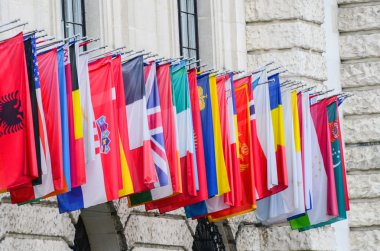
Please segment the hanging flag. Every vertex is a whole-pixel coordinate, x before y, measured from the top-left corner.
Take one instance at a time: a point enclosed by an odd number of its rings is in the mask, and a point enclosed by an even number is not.
[[[154,188],[154,183],[158,182],[157,175],[154,166],[150,142],[150,138],[146,105],[147,105],[144,80],[143,61],[143,56],[138,56],[122,64],[122,68],[127,115],[130,152],[131,156],[130,171],[132,179],[134,191],[136,193],[145,191]],[[139,131],[135,129],[139,127]]]
[[[124,91],[124,85],[122,71],[121,56],[119,55],[112,59],[112,64],[114,79],[114,88],[116,97],[113,101],[115,112],[117,116],[118,126],[119,141],[120,155],[120,169],[118,169],[119,175],[119,197],[123,197],[133,193],[134,192],[133,187],[132,179],[130,173],[130,167],[131,157],[129,153],[129,138],[128,131],[126,107]]]
[[[172,87],[170,73],[170,64],[165,64],[156,66],[156,71],[158,91],[160,99],[160,105],[164,138],[165,149],[167,156],[169,166],[170,176],[169,180],[172,188],[170,188],[170,185],[162,188],[157,188],[157,191],[161,191],[164,193],[168,191],[173,190],[173,195],[177,194],[182,192],[182,185],[180,165],[179,149],[178,149],[176,144],[177,140],[176,127],[175,116],[172,97]],[[146,207],[147,211],[151,208],[156,208],[154,204],[148,204]]]
[[[28,184],[9,190],[11,197],[13,203],[21,203],[33,200],[41,197],[54,191],[53,181],[51,175],[51,165],[49,147],[46,132],[46,126],[43,108],[42,105],[42,101],[39,76],[38,71],[36,48],[36,40],[33,34],[27,38],[24,39],[24,44],[29,83],[29,87],[31,92],[32,109],[34,120],[34,129],[37,129],[37,133],[35,133],[35,138],[38,142],[38,149],[36,146],[37,158],[40,160],[36,162],[40,165],[41,170],[39,170],[39,178]],[[37,111],[33,111],[33,100],[35,99],[37,107]]]
[[[339,215],[338,209],[334,174],[331,149],[331,145],[329,141],[328,126],[327,109],[326,100],[323,100],[314,104],[310,107],[312,119],[313,121],[311,130],[312,142],[312,166],[313,178],[312,197],[313,207],[306,214],[289,219],[292,229],[296,229],[303,228],[323,222],[327,221]]]
[[[236,186],[235,182],[239,184],[238,178],[240,171],[236,165],[237,164],[233,165],[233,157],[231,145],[230,128],[229,121],[234,121],[233,114],[232,110],[232,117],[230,117],[228,104],[227,104],[226,81],[230,81],[229,75],[218,76],[216,85],[217,87],[218,100],[218,104],[220,115],[220,122],[222,137],[223,148],[223,152],[226,164],[231,191],[223,195],[213,197],[206,200],[193,205],[191,205],[185,208],[187,218],[193,218],[204,217],[205,215],[225,209],[235,205],[236,189],[235,191]],[[235,160],[238,161],[236,157],[237,157],[235,152]],[[236,145],[235,150],[236,152]]]
[[[270,105],[274,136],[276,156],[277,174],[277,179],[273,178],[279,183],[273,187],[269,191],[269,195],[277,193],[284,190],[288,187],[287,171],[286,164],[285,141],[284,135],[283,112],[282,107],[281,92],[279,74],[274,74],[268,78],[269,84]]]
[[[35,142],[36,155],[38,171],[38,177],[31,183],[34,185],[38,185],[42,184],[42,161],[47,161],[40,158],[44,158],[43,152],[41,154],[40,141],[39,129],[38,108],[36,86],[40,84],[35,82],[40,81],[35,76],[35,64],[37,60],[36,57],[36,42],[35,33],[24,38],[24,46],[26,62],[27,71],[28,75],[29,89],[33,119],[34,138]]]
[[[65,48],[61,47],[57,49],[58,71],[59,88],[60,106],[61,119],[62,151],[63,170],[65,178],[65,181],[69,191],[71,190],[71,186],[70,163],[70,154],[69,135],[68,112],[67,100],[66,91],[66,78],[65,74],[64,55],[64,49]]]
[[[344,162],[341,151],[341,140],[339,120],[338,117],[339,115],[337,110],[338,106],[338,101],[336,95],[325,100],[327,106],[328,126],[328,134],[330,141],[332,153],[332,158],[334,169],[334,174],[336,190],[336,194],[338,206],[338,216],[327,221],[312,225],[305,228],[301,228],[300,231],[305,231],[310,229],[325,226],[337,222],[341,220],[347,219],[347,215],[346,211],[349,206],[348,197],[345,180],[346,172],[345,174]]]
[[[191,197],[196,197],[199,190],[198,170],[195,153],[194,134],[190,97],[190,92],[185,61],[171,68],[171,73],[173,96],[172,95],[174,110],[176,116],[177,144],[179,149],[182,185],[182,194],[155,202],[154,205],[149,205],[145,208],[151,209],[157,207],[161,213],[174,210],[180,207],[188,205]]]
[[[129,202],[132,206],[148,202],[149,201],[161,199],[173,195],[173,191],[170,179],[168,161],[165,148],[163,128],[162,125],[162,119],[160,103],[160,99],[157,82],[156,71],[156,63],[153,61],[144,67],[145,85],[148,98],[147,104],[148,120],[148,124],[150,132],[150,139],[152,150],[153,159],[158,179],[158,183],[156,184],[154,189],[142,193],[131,195],[129,198]]]
[[[271,224],[280,222],[292,216],[298,215],[305,212],[304,192],[301,154],[300,133],[299,127],[298,108],[296,91],[285,90],[282,94],[283,107],[286,150],[286,159],[288,182],[288,188],[276,194],[258,201],[258,208],[255,212],[258,219],[265,224]]]
[[[256,127],[252,128],[255,122],[253,119],[251,122],[251,117],[254,116],[253,96],[251,83],[251,77],[249,76],[234,81],[234,89],[236,105],[238,128],[239,151],[240,169],[240,182],[242,187],[241,192],[241,198],[242,198],[240,206],[234,206],[224,210],[210,214],[208,217],[210,221],[215,221],[252,211],[256,209],[256,197],[253,160],[254,156],[253,154],[252,133],[256,133]]]
[[[70,45],[66,44],[64,47],[64,60],[65,66],[66,86],[68,114],[70,155],[70,164],[71,186],[76,187],[86,183],[85,166],[84,153],[83,130],[81,112],[80,95],[77,72],[75,48],[75,44]]]
[[[29,183],[33,180],[38,177],[38,170],[35,145],[33,125],[33,119],[31,107],[24,48],[23,34],[21,33],[11,38],[0,42],[0,58],[1,62],[0,71],[0,150],[0,163],[2,163],[2,168],[0,168],[0,190],[12,188]],[[9,165],[12,165],[12,169],[8,169]]]
[[[272,190],[277,189],[278,183],[278,176],[276,156],[276,149],[274,137],[274,130],[271,111],[271,102],[267,75],[267,71],[264,69],[258,69],[259,73],[253,77],[254,81],[253,82],[254,93],[257,130],[257,135],[253,135],[253,139],[256,143],[254,148],[257,158],[254,159],[255,167],[255,181],[258,199],[266,198],[272,194]]]
[[[111,143],[107,141],[107,137],[100,139],[98,131],[98,126],[95,120],[89,77],[88,55],[83,55],[78,58],[78,67],[79,87],[81,91],[81,96],[82,114],[84,134],[86,166],[86,182],[84,185],[72,188],[70,192],[63,194],[57,196],[60,214],[61,213],[73,211],[103,203],[116,198],[114,184],[108,184],[114,189],[106,193],[105,180],[108,178],[104,176],[107,174],[113,175],[113,171],[105,172],[103,169],[101,154],[101,143],[109,147]],[[105,95],[103,96],[100,92],[97,101],[101,100],[106,97],[104,106],[108,108],[111,98],[106,96],[110,91],[106,89],[111,85],[102,83],[102,85],[106,87]],[[99,129],[103,135],[107,134],[108,124]],[[96,79],[91,87],[96,88],[100,83],[101,79]],[[103,151],[102,154],[109,154]],[[108,140],[112,139],[109,135]],[[101,67],[100,63],[97,64]],[[106,120],[107,123],[110,121]]]
[[[313,187],[312,180],[313,180],[312,175],[312,138],[311,134],[312,126],[312,120],[310,110],[310,97],[309,92],[301,92],[297,94],[298,101],[298,109],[300,117],[301,146],[303,175],[304,183],[305,210],[311,210],[313,205],[312,200],[312,193],[313,195],[312,188]]]

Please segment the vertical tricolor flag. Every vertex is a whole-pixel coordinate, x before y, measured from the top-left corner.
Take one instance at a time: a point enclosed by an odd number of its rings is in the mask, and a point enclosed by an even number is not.
[[[272,122],[273,126],[274,138],[276,155],[277,175],[277,180],[278,184],[270,189],[270,194],[274,194],[286,189],[288,185],[287,174],[286,161],[285,144],[283,111],[282,107],[281,92],[279,75],[278,73],[268,77],[269,84],[270,105]]]
[[[16,187],[24,184],[28,184],[38,177],[38,171],[33,126],[33,121],[25,57],[23,35],[24,34],[20,33],[14,37],[0,42],[0,61],[1,59],[0,73],[0,163],[2,163],[0,170],[0,190],[3,190]],[[12,169],[8,168],[11,164]]]
[[[285,140],[286,146],[287,175],[288,177],[288,188],[278,193],[258,201],[258,208],[255,213],[256,213],[258,219],[265,224],[271,224],[283,221],[284,220],[289,217],[297,215],[305,212],[302,168],[301,151],[299,124],[297,98],[296,91],[284,90],[282,94],[284,117]]]
[[[291,218],[289,222],[293,230],[294,229],[305,228],[305,227],[327,221],[339,215],[337,201],[336,190],[331,149],[330,138],[328,132],[328,128],[327,105],[326,100],[321,100],[323,101],[313,104],[310,109],[313,122],[311,125],[312,155],[312,169],[313,175],[312,186],[312,197],[313,207],[305,214],[297,217]]]
[[[257,135],[253,135],[253,140],[257,143],[254,148],[257,157],[254,161],[255,165],[255,182],[257,191],[258,199],[262,199],[271,195],[271,189],[278,185],[277,163],[276,158],[276,148],[275,144],[270,102],[270,98],[267,74],[266,69],[259,69],[259,73],[253,76],[253,85],[254,91],[257,131]]]
[[[124,91],[127,115],[129,140],[129,145],[130,149],[128,149],[130,156],[130,172],[132,179],[134,191],[135,193],[145,191],[154,188],[154,184],[158,182],[157,174],[154,166],[151,148],[149,128],[148,124],[147,103],[144,79],[143,56],[138,56],[122,64],[122,70],[124,86]]]
[[[171,185],[168,161],[165,148],[164,136],[161,111],[160,103],[160,99],[157,82],[156,71],[156,63],[153,61],[144,67],[145,82],[146,92],[148,99],[147,103],[148,123],[150,134],[150,139],[152,150],[153,159],[157,175],[158,182],[152,190],[130,196],[129,201],[131,205],[136,205],[155,200],[167,197],[173,194],[173,190]]]
[[[250,119],[254,115],[253,111],[254,111],[252,90],[251,81],[251,77],[249,76],[234,81],[234,88],[236,105],[238,130],[239,149],[240,173],[239,181],[242,187],[241,192],[241,202],[239,206],[233,206],[227,209],[209,215],[209,220],[216,221],[251,211],[256,209],[256,197],[254,173],[252,133],[256,133],[256,129],[251,127],[253,126],[255,121]]]
[[[80,99],[80,95],[77,72],[75,48],[75,44],[70,45],[66,44],[64,47],[64,61],[65,65],[66,87],[68,107],[68,111],[70,154],[70,164],[71,186],[74,187],[80,186],[86,182],[85,166],[84,153],[83,130]]]

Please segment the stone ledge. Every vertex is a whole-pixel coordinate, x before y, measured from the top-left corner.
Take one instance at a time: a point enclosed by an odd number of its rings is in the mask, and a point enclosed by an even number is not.
[[[8,250],[17,251],[31,250],[48,251],[52,250],[57,251],[70,251],[72,250],[67,244],[64,240],[45,239],[36,237],[34,238],[26,236],[14,236],[10,235],[5,237],[5,239],[0,242],[0,251],[10,251]]]
[[[370,146],[346,146],[345,151],[346,156],[345,157],[347,169],[349,171],[354,171],[367,170],[376,169],[380,168],[380,145],[374,145]]]
[[[315,229],[304,232],[292,231],[289,226],[281,226],[265,228],[252,226],[253,225],[247,225],[242,227],[237,238],[237,250],[333,250],[336,244],[334,230],[330,227]]]
[[[380,2],[379,0],[337,0],[337,3],[340,4],[346,4],[357,3],[361,3],[376,2]]]
[[[343,125],[343,130],[345,134],[344,138],[346,143],[357,143],[376,142],[380,141],[380,127],[374,126],[380,124],[380,115],[366,116],[345,117]]]
[[[56,236],[61,237],[70,243],[74,241],[75,229],[68,214],[59,214],[58,208],[43,207],[27,205],[20,206],[8,204],[0,204],[0,235],[3,235],[8,232],[20,233],[37,235]]]
[[[351,199],[366,198],[371,198],[380,197],[380,173],[373,173],[371,174],[360,174],[356,175],[352,174],[347,176],[347,180],[349,191],[349,196]]]
[[[378,74],[380,71],[380,60],[375,62],[371,62],[351,63],[345,63],[341,65],[341,82],[343,88],[352,87],[369,86],[380,85],[380,74]]]
[[[291,19],[299,19],[318,23],[320,24],[324,22],[324,5],[323,1],[317,0],[245,0],[246,17],[246,21],[249,22],[265,21]]]
[[[327,75],[325,59],[322,54],[314,52],[304,50],[296,48],[286,50],[274,50],[262,52],[255,52],[248,54],[247,58],[248,64],[249,69],[263,65],[274,60],[276,63],[276,65],[282,65],[289,71],[284,74],[285,79],[288,75],[309,78],[321,81],[327,80]]]
[[[343,113],[346,115],[354,115],[369,114],[373,114],[380,113],[380,89],[372,89],[374,90],[356,91],[349,91],[355,95],[346,100],[344,104],[342,106]]]
[[[312,49],[319,52],[325,51],[324,33],[321,26],[301,21],[291,21],[293,22],[273,23],[256,24],[247,26],[247,50],[251,51],[263,49],[267,50],[270,49],[283,49],[295,47],[298,47],[306,49]]]
[[[124,233],[126,237],[128,247],[131,248],[138,244],[142,244],[147,243],[147,244],[170,245],[184,248],[187,250],[191,250],[193,238],[185,220],[177,220],[165,218],[155,217],[149,217],[141,215],[131,215],[127,225],[125,226]]]
[[[351,230],[349,235],[350,237],[350,246],[351,250],[355,250],[359,251],[366,250],[378,250],[378,249],[380,245],[380,230],[372,230],[356,231]]]
[[[379,24],[380,16],[380,1],[379,5],[367,6],[361,6],[346,8],[339,8],[338,15],[338,27],[339,31],[345,31],[343,32],[364,30],[379,29],[380,27],[380,22]]]
[[[368,34],[364,35],[358,34],[346,35],[340,36],[340,55],[342,60],[359,59],[363,58],[380,57],[380,33],[375,34]]]
[[[380,207],[380,200],[370,200],[366,201],[358,200],[360,201],[352,200],[350,201],[349,222],[350,227],[359,227],[376,226],[380,225],[380,219],[378,216],[379,212],[378,211]]]

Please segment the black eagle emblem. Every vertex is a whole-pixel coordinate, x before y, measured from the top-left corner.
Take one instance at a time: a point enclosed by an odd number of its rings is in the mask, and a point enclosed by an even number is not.
[[[0,128],[2,128],[0,135],[1,136],[9,134],[14,133],[24,128],[24,122],[23,124],[24,115],[21,109],[21,101],[19,97],[19,93],[20,92],[16,91],[5,95],[0,98]]]

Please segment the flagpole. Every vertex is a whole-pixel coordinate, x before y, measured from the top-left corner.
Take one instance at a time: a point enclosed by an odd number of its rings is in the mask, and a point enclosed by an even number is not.
[[[19,22],[21,19],[19,18],[14,20],[13,20],[6,23],[0,25],[0,28],[11,24]]]
[[[0,33],[2,33],[15,29],[19,27],[24,26],[28,24],[28,22],[24,22],[24,23],[19,24],[15,26],[9,28],[2,31],[0,31]]]

